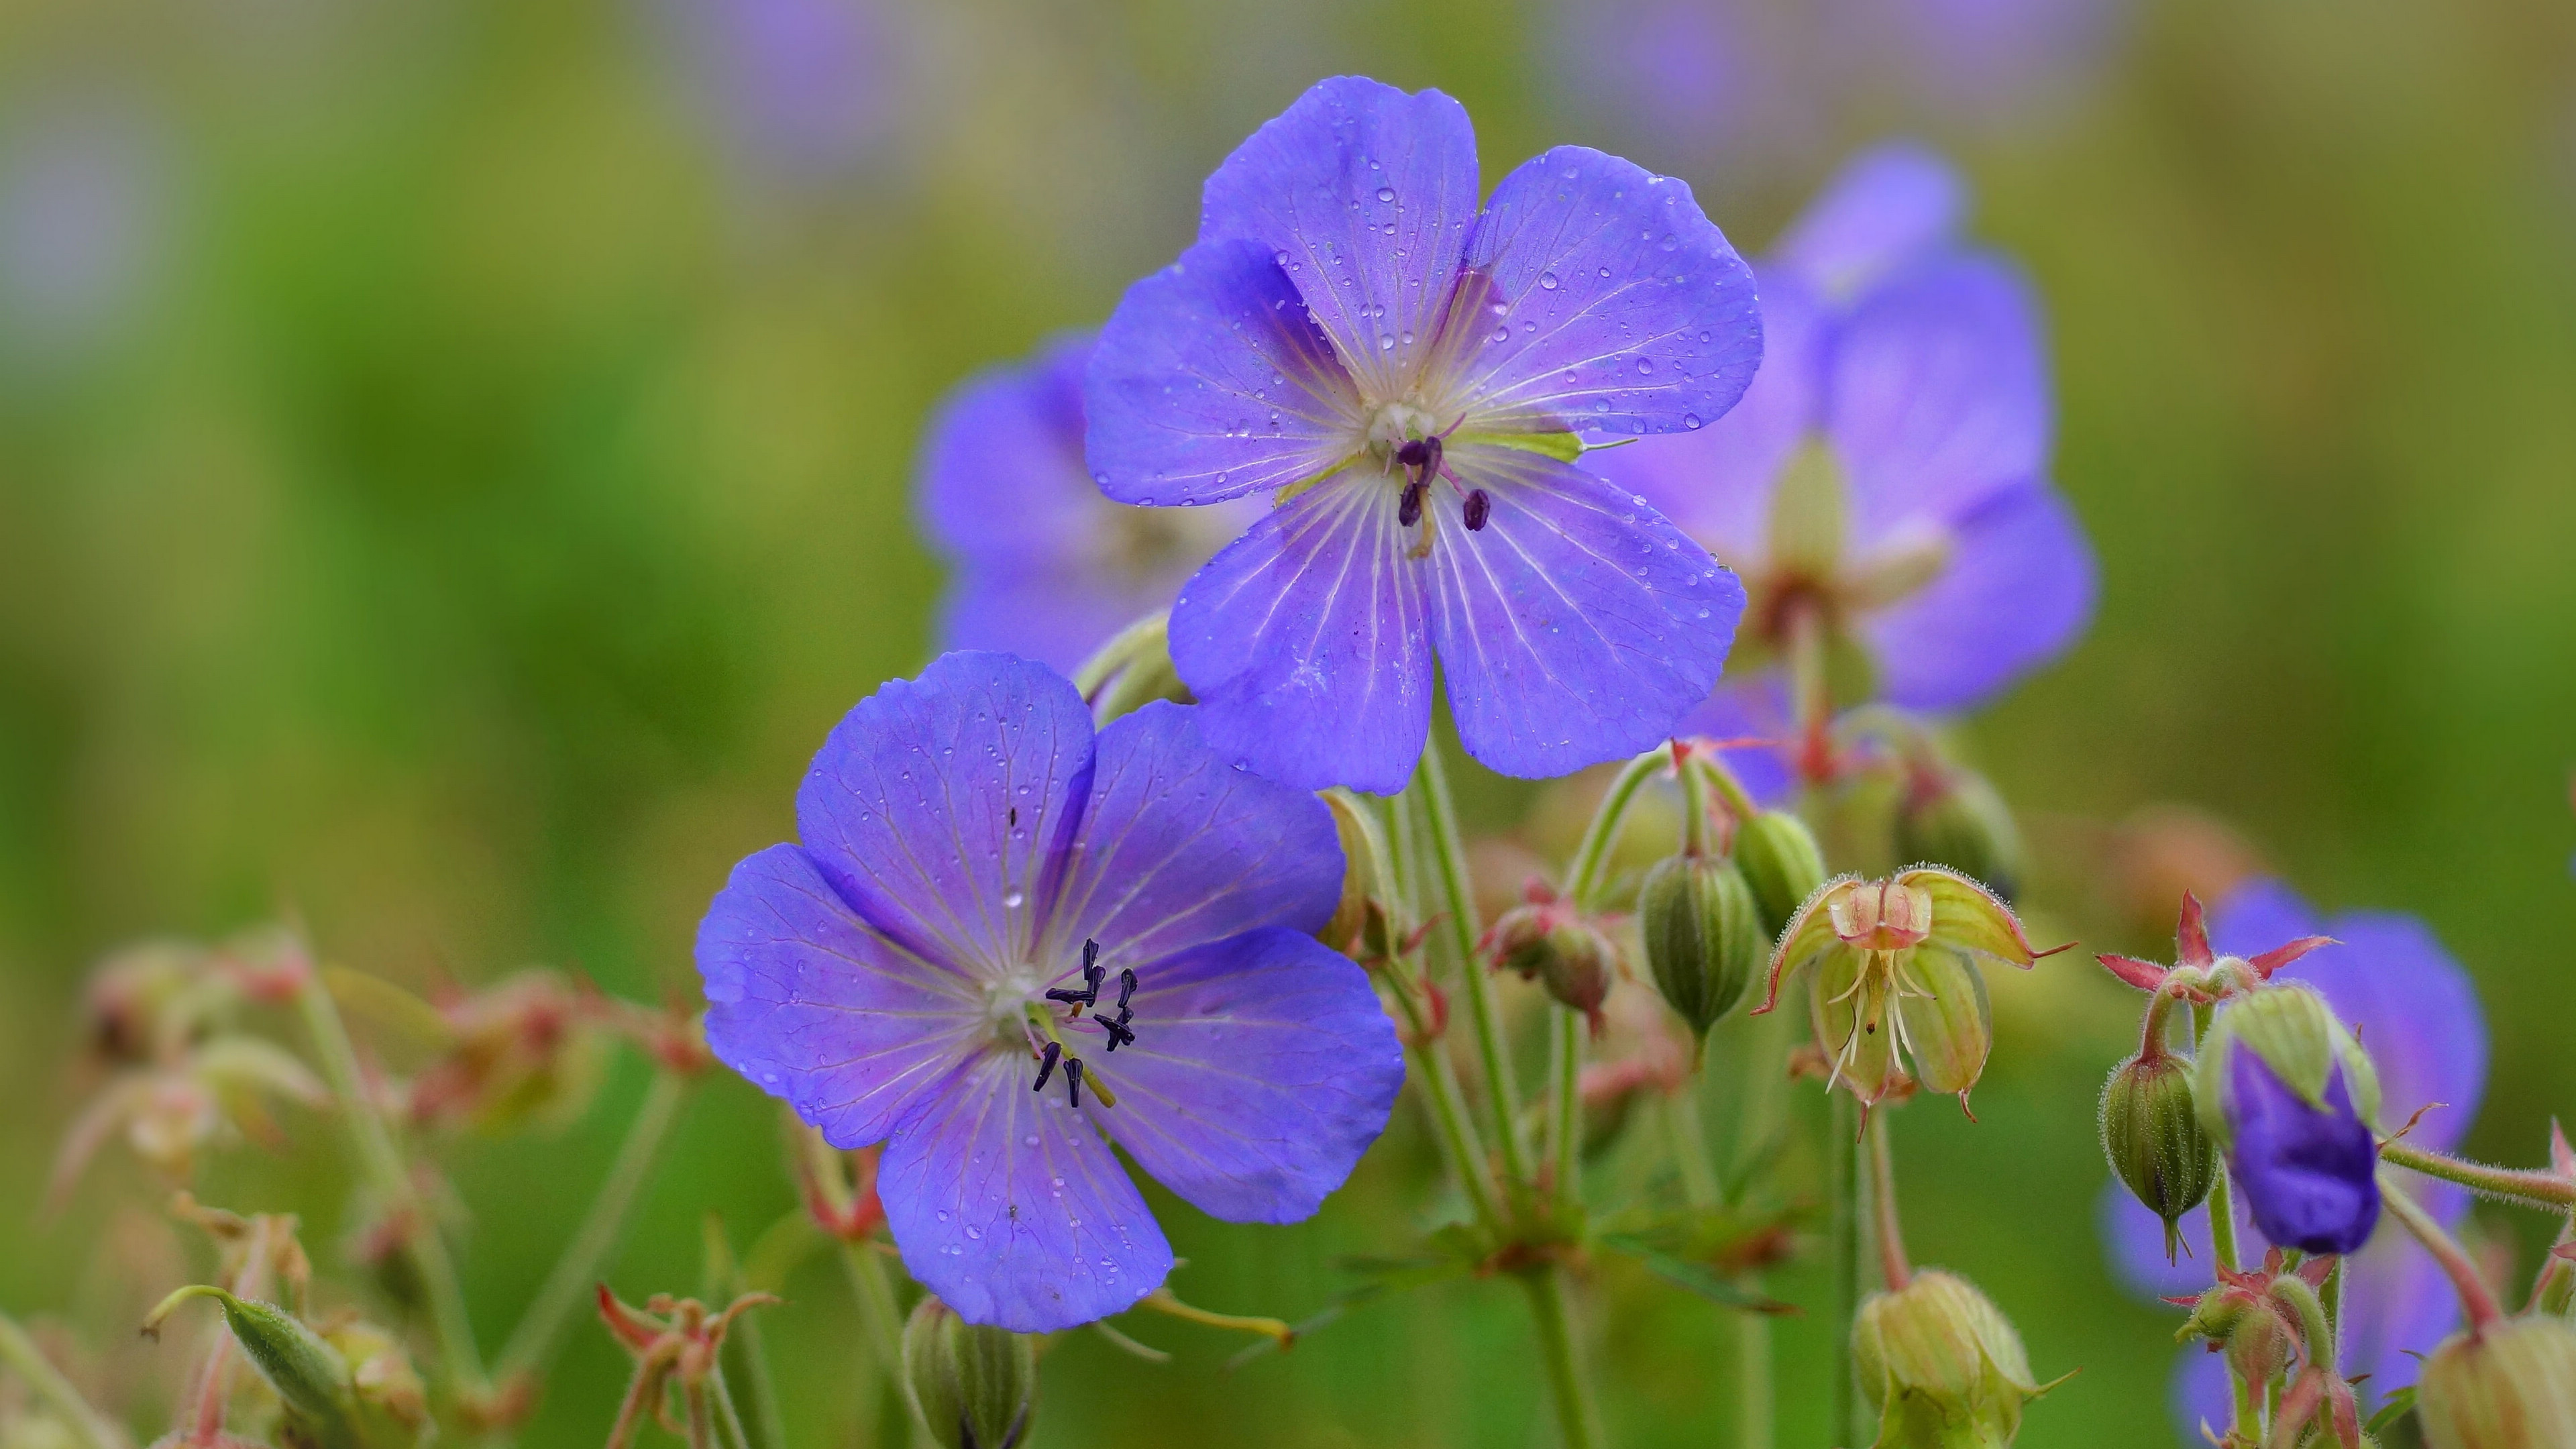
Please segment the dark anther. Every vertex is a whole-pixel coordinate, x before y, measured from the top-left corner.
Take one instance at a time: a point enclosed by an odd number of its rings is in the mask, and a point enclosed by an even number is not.
[[[1127,1017],[1131,999],[1138,987],[1139,982],[1136,972],[1132,969],[1122,969],[1120,976],[1120,991],[1115,1007],[1120,1011],[1122,1023]]]
[[[1464,501],[1463,509],[1465,526],[1471,531],[1481,531],[1489,520],[1491,509],[1490,497],[1485,490],[1479,488],[1469,492]]]
[[[1095,1015],[1093,1019],[1103,1028],[1109,1038],[1106,1051],[1113,1053],[1119,1045],[1133,1043],[1136,1039],[1135,1033],[1129,1028],[1124,1019],[1128,1014],[1121,1012],[1122,1019],[1115,1021]]]
[[[1066,1069],[1069,1097],[1072,1107],[1080,1108],[1080,1091],[1085,1069],[1082,1061],[1078,1058],[1069,1058],[1066,1062]]]
[[[1043,1049],[1040,1068],[1032,1088],[1033,1092],[1042,1090],[1062,1055],[1063,1049],[1060,1043],[1050,1042]],[[1069,1071],[1078,1073],[1080,1065],[1077,1060],[1069,1066]]]
[[[1400,497],[1398,518],[1400,526],[1409,528],[1419,523],[1422,515],[1424,486],[1419,480],[1406,484]]]
[[[1437,472],[1441,463],[1444,444],[1435,436],[1406,442],[1397,449],[1396,458],[1399,464],[1412,471],[1417,481]]]
[[[1081,965],[1086,978],[1090,975],[1101,952],[1100,943],[1095,939],[1086,939],[1084,943]]]

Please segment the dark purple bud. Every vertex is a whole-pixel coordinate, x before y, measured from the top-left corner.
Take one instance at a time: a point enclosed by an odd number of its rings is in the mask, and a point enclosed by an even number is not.
[[[2258,1227],[2271,1243],[2321,1255],[2357,1252],[2368,1240],[2380,1214],[2381,1198],[2376,1181],[2377,1155],[2374,1133],[2355,1108],[2339,1062],[2327,1079],[2323,1110],[2309,1104],[2253,1050],[2237,1050],[2230,1059],[2232,1144],[2227,1159]]]
[[[1468,492],[1463,508],[1465,525],[1469,531],[1481,531],[1489,520],[1491,509],[1490,497],[1485,490],[1480,488]]]
[[[1419,523],[1422,515],[1423,495],[1423,485],[1417,481],[1407,484],[1400,497],[1398,518],[1400,526],[1409,528]]]

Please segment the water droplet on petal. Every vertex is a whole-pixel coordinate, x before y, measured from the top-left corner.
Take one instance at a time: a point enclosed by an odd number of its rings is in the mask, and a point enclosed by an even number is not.
[[[1559,278],[1552,272],[1543,272],[1539,280],[1540,286],[1546,290],[1556,290],[1560,285]]]
[[[1376,193],[1377,199],[1381,202],[1394,202],[1397,193],[1390,187],[1380,187]]]
[[[1702,419],[1697,414],[1686,414],[1683,419],[1686,429],[1695,430],[1704,426]]]
[[[1006,893],[1001,902],[1007,910],[1018,910],[1025,902],[1025,896],[1023,892],[1015,889]]]

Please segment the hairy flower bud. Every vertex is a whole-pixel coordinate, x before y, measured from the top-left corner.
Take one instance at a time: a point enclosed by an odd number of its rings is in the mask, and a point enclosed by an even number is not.
[[[220,1304],[230,1331],[262,1378],[276,1391],[285,1408],[293,1438],[323,1449],[357,1449],[356,1399],[349,1361],[330,1343],[283,1309],[268,1303],[244,1299],[218,1286],[192,1285],[172,1292],[147,1315],[143,1331],[156,1337],[160,1323],[180,1304],[192,1298],[212,1298]]]
[[[2110,1075],[2101,1097],[2099,1126],[2104,1149],[2114,1171],[2131,1193],[2164,1221],[2167,1258],[2172,1259],[2179,1241],[2178,1220],[2207,1197],[2216,1178],[2216,1146],[2199,1121],[2193,1098],[2190,1063],[2161,1050],[2132,1057]]]
[[[1397,954],[1396,897],[1384,836],[1376,816],[1366,803],[1346,790],[1335,786],[1319,795],[1332,814],[1344,860],[1341,895],[1333,915],[1317,936],[1323,943],[1365,965],[1385,962]]]
[[[907,1394],[920,1421],[940,1449],[1011,1449],[1022,1441],[1031,1417],[1037,1388],[1035,1338],[994,1327],[968,1324],[935,1297],[925,1297],[910,1316],[902,1335],[902,1356]]]
[[[2430,1449],[2576,1449],[2576,1324],[2547,1316],[2527,1316],[2452,1335],[2426,1360],[2418,1376],[2417,1411]]]
[[[1901,859],[1951,867],[1983,883],[2008,900],[2017,896],[2026,865],[2020,833],[2004,800],[1982,774],[1945,764],[1912,772],[1894,821],[1894,846]]]
[[[1597,1034],[1601,1024],[1601,1007],[1611,983],[1617,950],[1607,936],[1564,903],[1544,899],[1520,906],[1502,916],[1489,931],[1484,946],[1497,966],[1535,980],[1559,1003],[1583,1013]]]
[[[2199,1337],[2226,1354],[2230,1367],[2240,1378],[2252,1383],[2267,1383],[2287,1369],[2295,1342],[2292,1327],[2281,1309],[2267,1297],[2228,1283],[2205,1290],[2190,1317],[2176,1335],[2177,1343]]]
[[[2350,1253],[2365,1244],[2380,1214],[2376,1140],[2371,1126],[2378,1104],[2378,1080],[2367,1056],[2316,992],[2302,985],[2272,985],[2245,995],[2220,1011],[2196,1061],[2193,1095],[2202,1126],[2224,1152],[2260,1231],[2272,1242],[2314,1253]]]
[[[1921,1271],[1902,1289],[1874,1295],[1861,1306],[1852,1327],[1855,1364],[1862,1388],[1881,1415],[1877,1449],[1935,1449],[2008,1444],[2018,1432],[2024,1404],[2055,1386],[2036,1383],[2017,1333],[1990,1300],[1962,1278],[1936,1269]]]
[[[1638,896],[1638,922],[1645,958],[1663,998],[1692,1028],[1695,1040],[1740,1000],[1766,956],[1769,942],[1759,922],[1754,892],[1734,862],[1708,856],[1684,854],[1659,862],[1646,875]]]
[[[1758,906],[1764,936],[1776,940],[1799,909],[1827,880],[1821,852],[1813,835],[1801,818],[1787,812],[1764,810],[1741,823],[1734,844],[1734,858],[1747,880]]]

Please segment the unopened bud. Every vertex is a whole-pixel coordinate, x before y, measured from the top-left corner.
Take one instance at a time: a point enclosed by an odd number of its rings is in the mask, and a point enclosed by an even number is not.
[[[2576,1325],[2556,1317],[2526,1316],[2455,1334],[2436,1349],[2418,1374],[2417,1411],[2430,1449],[2569,1449],[2576,1444]]]
[[[357,1438],[354,1425],[355,1394],[349,1364],[337,1349],[293,1316],[275,1305],[241,1298],[218,1286],[192,1285],[174,1291],[150,1312],[143,1326],[147,1335],[157,1336],[159,1326],[178,1305],[192,1298],[214,1298],[221,1306],[231,1333],[262,1378],[275,1390],[300,1436],[322,1449],[355,1449]]]
[[[1981,774],[1946,764],[1914,773],[1894,821],[1894,845],[1901,859],[1948,866],[1984,883],[2007,900],[2017,896],[2024,873],[2024,849],[2017,826],[2002,797]]]
[[[2233,1372],[2245,1382],[2267,1383],[2287,1369],[2295,1342],[2291,1325],[2275,1302],[2239,1287],[2222,1284],[2205,1291],[2176,1337],[2178,1343],[2198,1338],[2223,1351]]]
[[[1953,1449],[1954,1445],[2007,1445],[2018,1432],[2024,1404],[2055,1386],[2036,1383],[2017,1333],[1990,1300],[1963,1279],[1938,1269],[1918,1272],[1904,1288],[1871,1296],[1860,1308],[1853,1326],[1854,1361],[1863,1388],[1881,1415],[1877,1449]]]
[[[1349,791],[1336,786],[1320,793],[1333,818],[1345,865],[1341,895],[1334,914],[1317,936],[1323,943],[1365,965],[1384,962],[1397,955],[1399,929],[1395,924],[1396,896],[1384,834],[1371,807]]]
[[[1190,705],[1195,700],[1170,658],[1167,613],[1157,613],[1128,626],[1078,668],[1072,680],[1092,706],[1096,719],[1103,724],[1158,700]]]
[[[1827,879],[1821,852],[1811,831],[1799,817],[1788,812],[1764,810],[1741,822],[1734,844],[1734,858],[1746,878],[1758,906],[1764,935],[1775,941],[1792,917]]]
[[[1685,854],[1662,860],[1647,873],[1638,894],[1638,924],[1646,961],[1666,1002],[1701,1036],[1740,1000],[1769,951],[1753,890],[1735,863],[1710,856]]]
[[[2172,1259],[2179,1242],[2178,1219],[2206,1198],[2216,1178],[2217,1146],[2201,1125],[2194,1104],[2189,1063],[2166,1052],[2130,1057],[2107,1080],[2100,1103],[2100,1134],[2111,1167],[2134,1196],[2164,1221],[2167,1258]]]
[[[2235,1109],[2234,1055],[2250,1050],[2277,1080],[2313,1108],[2326,1108],[2331,1080],[2339,1071],[2363,1120],[2375,1119],[2379,1102],[2378,1081],[2370,1058],[2335,1016],[2322,996],[2302,984],[2286,983],[2251,991],[2220,1009],[2196,1061],[2195,1098],[2204,1126],[2223,1148],[2232,1146]]]
[[[1034,1338],[994,1327],[968,1324],[935,1297],[925,1297],[909,1318],[902,1337],[902,1357],[908,1395],[919,1420],[940,1449],[1012,1449],[1024,1440],[1038,1386]]]
[[[2353,1253],[2367,1241],[2380,1213],[2377,1142],[2371,1125],[2378,1105],[2377,1079],[2368,1058],[2318,995],[2302,985],[2271,985],[2223,1007],[2198,1056],[2192,1093],[2203,1128],[2225,1153],[2258,1229],[2273,1243],[2313,1253]]]
[[[1557,1002],[1583,1013],[1597,1033],[1601,1022],[1601,1007],[1611,984],[1616,948],[1600,930],[1562,902],[1542,901],[1523,905],[1503,915],[1490,930],[1485,944],[1496,965],[1538,982]]]

